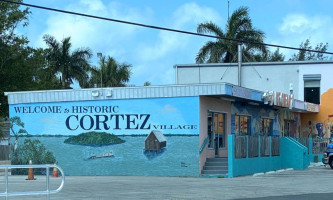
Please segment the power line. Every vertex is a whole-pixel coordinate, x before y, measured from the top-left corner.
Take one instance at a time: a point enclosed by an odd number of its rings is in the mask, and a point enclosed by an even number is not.
[[[8,0],[0,0],[0,1],[30,7],[46,10],[63,13],[75,15],[80,16],[97,19],[109,21],[126,24],[137,26],[154,29],[185,34],[211,38],[225,40],[241,43],[253,44],[258,45],[268,46],[272,47],[289,49],[293,50],[306,51],[317,53],[328,54],[333,55],[333,52],[324,52],[322,51],[305,49],[279,45],[249,41],[242,40],[216,36],[205,34],[187,31],[180,30],[157,26],[145,24],[132,22],[121,20],[103,17],[92,15],[75,12],[62,10],[48,7],[41,6],[19,2],[12,1]]]

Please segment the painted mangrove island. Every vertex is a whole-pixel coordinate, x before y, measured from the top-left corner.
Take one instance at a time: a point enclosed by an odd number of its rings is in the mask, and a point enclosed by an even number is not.
[[[87,133],[82,133],[76,136],[73,136],[65,140],[64,143],[71,144],[79,145],[94,146],[100,146],[116,144],[120,144],[125,142],[126,141],[122,139],[113,134],[111,134],[104,132],[85,132]]]

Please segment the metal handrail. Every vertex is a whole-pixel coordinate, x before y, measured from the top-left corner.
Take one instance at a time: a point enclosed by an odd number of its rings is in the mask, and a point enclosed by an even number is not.
[[[0,193],[0,197],[6,197],[13,196],[32,195],[43,195],[43,194],[47,195],[48,200],[51,193],[52,194],[60,192],[64,186],[65,182],[65,176],[63,171],[60,167],[56,165],[47,164],[45,165],[0,165],[0,169],[5,169],[5,191],[4,193]],[[8,169],[12,169],[15,168],[46,168],[46,190],[44,191],[35,191],[17,192],[13,192],[9,193],[8,190]],[[55,190],[51,190],[50,191],[49,186],[50,168],[57,168],[60,172],[62,177],[62,181],[60,186]]]
[[[199,153],[200,155],[203,151],[208,142],[209,138],[207,136],[203,143],[200,149],[199,148]]]

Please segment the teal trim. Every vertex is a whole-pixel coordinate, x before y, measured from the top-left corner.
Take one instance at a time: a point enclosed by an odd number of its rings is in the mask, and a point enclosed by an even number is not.
[[[200,155],[203,151],[208,142],[208,138],[207,136],[203,143],[199,151],[199,153]]]
[[[234,163],[235,157],[234,153],[235,155],[234,148],[235,150],[234,145],[235,147],[234,140],[235,136],[233,135],[228,135],[228,177],[230,178],[234,177]]]
[[[289,137],[281,137],[281,156],[280,154],[282,161],[282,168],[304,169],[308,168],[309,162],[308,149],[294,139]]]

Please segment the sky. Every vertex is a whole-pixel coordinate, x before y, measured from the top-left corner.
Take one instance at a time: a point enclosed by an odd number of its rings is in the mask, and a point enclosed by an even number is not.
[[[308,38],[313,46],[321,42],[329,44],[328,52],[333,52],[333,5],[331,0],[241,0],[195,0],[191,1],[181,0],[121,0],[116,1],[98,0],[50,0],[46,1],[34,0],[24,0],[24,3],[31,4],[121,20],[195,32],[199,23],[212,21],[224,30],[229,15],[242,6],[248,7],[254,27],[261,30],[265,33],[265,43],[297,47]],[[175,71],[173,66],[177,64],[194,64],[196,55],[201,47],[208,41],[212,41],[213,39],[146,28],[78,16],[31,8],[31,14],[29,18],[29,25],[18,31],[29,39],[29,45],[35,47],[46,47],[42,37],[46,34],[52,35],[59,41],[70,36],[74,51],[76,48],[89,47],[94,54],[89,64],[98,66],[97,52],[101,52],[105,56],[111,56],[121,63],[132,64],[132,73],[129,85],[141,86],[148,80],[152,85],[175,84]],[[292,50],[280,49],[286,55],[286,60],[293,54],[298,52]],[[79,87],[75,83],[74,88]]]

